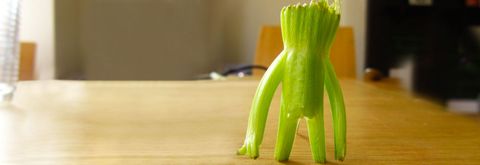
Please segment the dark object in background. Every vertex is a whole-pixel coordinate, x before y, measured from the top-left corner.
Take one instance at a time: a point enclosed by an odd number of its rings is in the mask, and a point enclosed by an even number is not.
[[[235,67],[231,68],[227,68],[227,70],[221,73],[213,72],[209,74],[205,74],[197,76],[196,80],[214,80],[217,78],[215,77],[225,78],[231,76],[243,77],[246,76],[252,76],[253,74],[253,70],[258,70],[267,71],[268,69],[269,68],[264,66],[258,65],[246,65],[244,66]]]
[[[372,68],[368,68],[366,69],[365,70],[364,81],[379,81],[385,77],[379,70]]]
[[[414,75],[414,87],[415,91],[438,99],[443,101],[452,98],[458,98],[473,99],[477,98],[480,92],[480,44],[471,29],[476,26],[480,28],[480,6],[475,6],[471,0],[433,0],[431,5],[411,5],[410,1],[416,0],[368,0],[368,24],[367,67],[379,69],[384,75],[388,75],[389,69],[396,67],[403,60],[409,58],[414,59],[415,66]]]
[[[248,66],[243,66],[241,67],[228,69],[228,70],[222,73],[223,76],[228,76],[233,74],[244,73],[247,75],[253,75],[253,70],[258,69],[258,70],[267,71],[268,69],[268,67],[257,65],[246,65]]]

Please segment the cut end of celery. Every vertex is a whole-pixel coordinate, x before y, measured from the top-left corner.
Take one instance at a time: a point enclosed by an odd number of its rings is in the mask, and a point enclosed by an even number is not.
[[[245,155],[246,153],[246,148],[247,147],[243,146],[241,148],[237,150],[237,155]]]
[[[320,10],[326,10],[329,12],[337,14],[340,14],[341,10],[341,5],[340,0],[334,0],[334,2],[333,3],[329,3],[328,0],[313,0],[309,3],[302,3],[304,4],[299,3],[287,6],[283,9],[286,10],[304,8],[314,7]]]
[[[259,156],[258,152],[253,151],[248,149],[245,144],[244,146],[243,146],[239,149],[237,151],[237,155],[245,155],[252,159],[257,159]]]
[[[325,164],[328,162],[325,160],[315,160],[315,163],[320,164]]]
[[[346,154],[345,149],[340,150],[342,151],[336,152],[335,157],[336,160],[344,162],[343,161],[345,160]]]
[[[290,160],[287,158],[282,158],[284,159],[279,158],[275,158],[276,161],[281,162],[287,162]]]

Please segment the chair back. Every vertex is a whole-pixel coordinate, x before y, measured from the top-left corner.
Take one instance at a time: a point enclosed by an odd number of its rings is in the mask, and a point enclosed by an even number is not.
[[[20,81],[30,80],[34,80],[35,79],[34,70],[34,65],[36,48],[36,44],[31,42],[21,42],[20,47],[20,56],[19,73],[19,77],[18,77]]]

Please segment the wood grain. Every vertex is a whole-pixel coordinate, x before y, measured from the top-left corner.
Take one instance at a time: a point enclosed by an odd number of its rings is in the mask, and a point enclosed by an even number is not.
[[[354,35],[353,28],[349,27],[340,27],[338,31],[335,39],[331,49],[331,60],[336,72],[339,77],[354,78],[356,77],[356,67]],[[263,26],[258,40],[255,58],[254,65],[269,66],[283,49],[283,45],[281,29],[279,26]],[[254,70],[253,75],[260,76],[264,74],[264,71],[260,70]]]
[[[0,109],[0,164],[134,164],[281,164],[273,161],[273,150],[276,134],[279,98],[277,94],[270,112],[265,140],[261,149],[261,156],[257,161],[235,155],[236,150],[243,142],[250,105],[258,81],[188,82],[86,82],[64,81],[21,82],[12,105],[3,105]],[[480,164],[480,124],[472,119],[448,113],[441,107],[397,89],[389,90],[387,86],[379,87],[354,80],[342,80],[342,85],[345,91],[348,119],[348,152],[346,161],[342,163],[333,161],[333,142],[330,113],[326,111],[326,123],[328,160],[330,164]],[[312,164],[305,126],[302,122],[289,164]]]

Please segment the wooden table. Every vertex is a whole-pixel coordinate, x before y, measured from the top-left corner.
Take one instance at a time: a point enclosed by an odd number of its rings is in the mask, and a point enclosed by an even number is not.
[[[277,114],[279,107],[279,95],[276,96],[269,118],[265,141],[262,146],[260,159],[254,160],[235,155],[236,150],[243,142],[251,101],[258,81],[234,81],[212,82],[207,81],[189,82],[97,82],[46,81],[20,83],[13,105],[3,105],[0,111],[0,164],[142,164],[278,164],[273,159],[273,150],[276,133]],[[337,164],[480,164],[480,124],[471,119],[445,112],[443,108],[427,101],[414,97],[400,90],[380,87],[353,80],[343,80],[342,85],[345,91],[348,119],[348,152],[346,161],[342,163],[333,161],[333,142],[330,113],[326,114],[327,148],[329,163]],[[290,164],[313,164],[309,151],[305,124],[301,124],[291,158]]]

